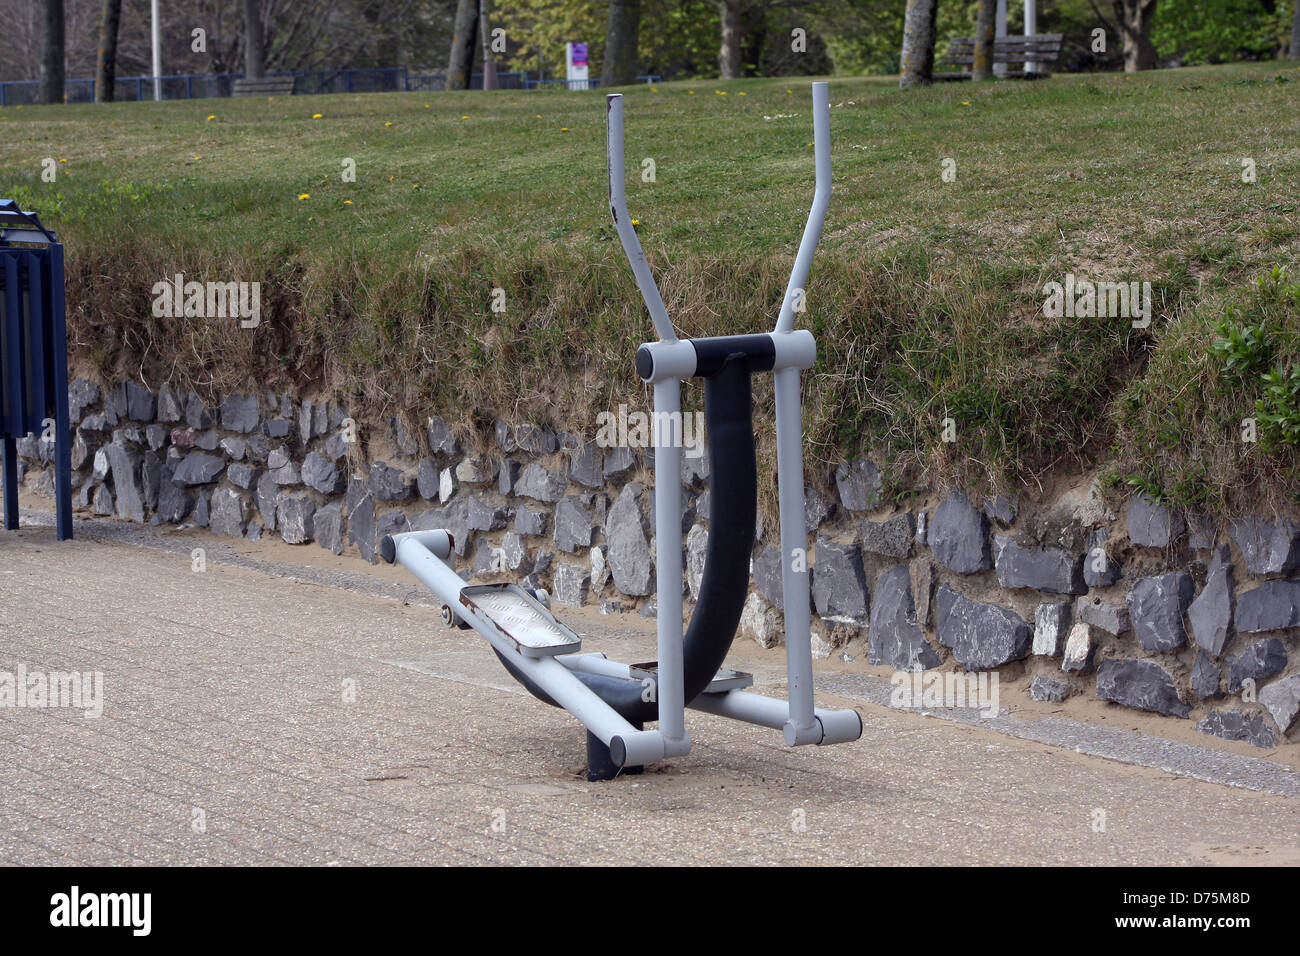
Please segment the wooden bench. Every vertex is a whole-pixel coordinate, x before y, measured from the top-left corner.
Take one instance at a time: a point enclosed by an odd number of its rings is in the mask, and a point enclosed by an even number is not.
[[[235,81],[232,92],[234,97],[257,96],[285,96],[292,95],[294,90],[294,76],[274,76],[257,79],[242,78]]]
[[[993,65],[1023,64],[1029,62],[1045,65],[1053,63],[1059,59],[1063,38],[1063,34],[1036,34],[1027,36],[1008,36],[994,39]],[[956,67],[967,67],[965,71],[933,74],[936,80],[959,80],[972,78],[969,67],[973,64],[975,41],[973,37],[957,37],[950,40],[946,62]],[[1004,75],[1008,77],[1027,78],[1042,78],[1049,75],[1047,70],[1041,68],[1036,74],[1008,70]]]

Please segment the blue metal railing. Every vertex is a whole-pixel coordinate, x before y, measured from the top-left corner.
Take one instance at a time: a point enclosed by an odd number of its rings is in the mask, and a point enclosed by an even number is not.
[[[70,435],[66,349],[63,248],[56,236],[44,227],[35,213],[23,211],[14,200],[0,200],[0,446],[3,452],[3,496],[4,528],[18,528],[17,440],[31,434],[54,440],[56,523],[58,540],[72,538]]]

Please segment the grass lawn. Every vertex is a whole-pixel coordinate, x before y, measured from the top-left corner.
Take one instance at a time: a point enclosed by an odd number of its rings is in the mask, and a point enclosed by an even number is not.
[[[802,320],[819,335],[820,363],[805,383],[814,462],[873,450],[896,489],[964,482],[976,490],[1037,487],[1055,472],[1100,466],[1156,495],[1218,507],[1297,495],[1300,415],[1299,269],[1300,69],[1269,63],[1120,75],[1057,76],[1039,83],[946,84],[902,94],[891,77],[831,81],[835,189]],[[288,386],[345,395],[361,413],[444,414],[470,430],[498,418],[541,420],[591,437],[599,410],[650,402],[631,369],[634,346],[652,333],[605,209],[604,96],[599,92],[386,94],[0,108],[0,193],[36,210],[68,243],[71,335],[78,365],[213,388]],[[664,83],[625,91],[629,203],[671,313],[684,334],[720,334],[771,328],[812,194],[811,100],[806,79]],[[153,318],[151,286],[178,271],[197,279],[262,282],[263,325],[250,332],[227,320]],[[1069,273],[1095,281],[1150,281],[1155,313],[1147,329],[1126,318],[1046,318],[1043,285]],[[1261,419],[1262,441],[1241,442],[1241,418]],[[41,180],[43,159],[55,159],[56,182]],[[505,289],[505,312],[491,311],[496,287]],[[1255,182],[1243,182],[1244,159],[1253,160]],[[955,161],[955,182],[941,177],[946,159]],[[355,160],[355,182],[344,181],[345,160]],[[654,182],[638,174],[653,159]]]

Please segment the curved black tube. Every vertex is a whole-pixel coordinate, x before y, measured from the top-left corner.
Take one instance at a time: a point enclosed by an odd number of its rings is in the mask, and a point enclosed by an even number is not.
[[[738,351],[722,360],[705,380],[705,413],[710,471],[710,522],[703,576],[698,600],[683,642],[684,698],[688,704],[707,687],[721,666],[732,643],[748,591],[750,557],[754,542],[757,499],[757,484],[750,376],[753,362],[764,360]],[[576,676],[624,718],[633,724],[658,720],[657,689],[651,694],[641,681],[575,671]],[[555,707],[555,702],[539,687],[498,653],[506,670],[538,699]]]

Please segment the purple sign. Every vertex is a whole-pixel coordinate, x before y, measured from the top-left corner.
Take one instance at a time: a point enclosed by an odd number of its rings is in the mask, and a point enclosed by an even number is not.
[[[574,42],[571,46],[571,64],[574,66],[588,66],[587,44]]]

